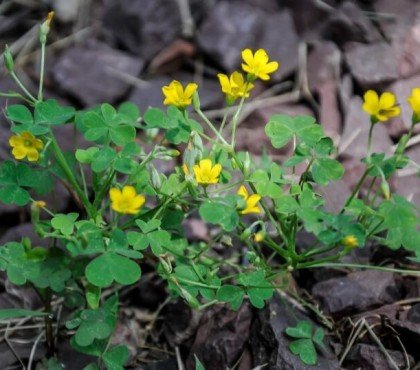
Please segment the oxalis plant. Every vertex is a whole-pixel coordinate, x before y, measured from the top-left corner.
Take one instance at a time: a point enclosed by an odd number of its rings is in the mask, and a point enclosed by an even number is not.
[[[391,249],[405,248],[409,261],[420,262],[420,244],[415,207],[403,197],[391,193],[388,181],[395,171],[406,166],[410,160],[404,153],[415,126],[420,120],[420,88],[414,89],[408,101],[413,112],[411,129],[400,140],[392,156],[371,152],[372,133],[376,126],[401,113],[394,94],[369,91],[365,94],[363,108],[370,118],[370,129],[366,156],[363,160],[365,171],[339,213],[331,213],[325,209],[321,189],[342,177],[345,169],[334,157],[336,152],[333,143],[313,117],[274,115],[265,126],[265,132],[275,149],[293,145],[292,155],[282,163],[275,162],[266,154],[254,159],[249,153],[236,151],[236,133],[245,101],[250,97],[256,80],[267,81],[280,66],[262,50],[244,49],[242,71],[217,75],[226,98],[227,109],[220,126],[214,125],[201,110],[197,84],[191,83],[184,86],[177,80],[162,88],[166,110],[151,108],[141,114],[135,105],[128,102],[115,107],[106,103],[81,111],[43,98],[43,86],[46,42],[53,13],[40,25],[41,65],[38,94],[29,91],[16,74],[12,55],[6,46],[4,54],[5,65],[20,92],[2,92],[2,96],[21,99],[21,104],[6,105],[5,114],[11,125],[11,159],[5,160],[0,166],[0,200],[4,203],[30,208],[31,220],[38,235],[48,240],[48,248],[35,245],[27,238],[0,246],[0,269],[6,271],[10,283],[32,287],[43,301],[45,309],[38,311],[14,309],[0,311],[0,318],[7,319],[23,316],[45,315],[45,338],[51,359],[56,353],[57,332],[70,339],[71,346],[77,351],[97,357],[86,369],[122,369],[129,358],[129,351],[124,344],[111,344],[117,321],[118,292],[122,287],[135,284],[141,279],[141,263],[156,266],[156,273],[165,281],[172,296],[183,298],[193,309],[202,309],[220,303],[227,303],[236,311],[247,298],[255,308],[261,308],[290,273],[297,270],[330,266],[377,269],[419,275],[418,271],[386,267],[340,263],[341,258],[370,241]],[[298,322],[284,333],[290,337],[290,350],[308,364],[316,364],[318,349],[322,349],[324,332],[307,321]],[[77,206],[77,212],[59,213],[45,201],[45,195],[52,192],[56,180],[64,184]],[[212,238],[209,242],[190,243],[185,236],[182,222],[191,217],[199,217],[210,226]],[[72,150],[64,151],[56,139],[55,130],[63,125],[73,125],[75,137],[80,133],[90,147]],[[300,249],[296,242],[298,233],[304,229],[316,239],[310,248]],[[56,329],[57,313],[55,307],[60,304],[70,309],[63,328]],[[167,177],[158,171],[157,161],[174,161],[182,158]],[[365,183],[370,185],[363,199],[358,194]],[[215,252],[214,245],[226,250],[227,254]]]

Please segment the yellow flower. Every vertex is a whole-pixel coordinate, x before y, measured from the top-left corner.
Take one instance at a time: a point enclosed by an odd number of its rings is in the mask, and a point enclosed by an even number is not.
[[[399,115],[401,110],[396,104],[396,100],[395,95],[389,92],[385,92],[379,96],[375,91],[369,89],[364,95],[363,110],[369,114],[373,120],[373,122],[381,121],[382,122],[387,121],[389,118],[394,117]]]
[[[247,98],[249,97],[249,92],[254,86],[251,82],[246,82],[243,76],[240,72],[234,71],[229,78],[226,74],[218,74],[219,81],[222,88],[222,92],[226,94],[227,100],[229,104],[232,104],[236,99],[244,97]]]
[[[111,208],[115,211],[122,214],[137,214],[145,202],[145,197],[138,194],[133,186],[124,186],[122,190],[115,188],[111,188],[109,192],[110,197],[111,201]]]
[[[192,99],[193,95],[197,89],[198,85],[194,83],[188,83],[184,91],[182,84],[178,81],[174,80],[169,85],[162,88],[162,91],[165,97],[163,104],[166,105],[174,105],[180,109],[184,109],[192,103]]]
[[[413,118],[415,121],[419,121],[420,119],[420,88],[415,88],[413,89],[412,90],[411,95],[408,99],[408,101],[413,111]]]
[[[222,166],[220,164],[216,164],[213,166],[211,159],[201,159],[198,165],[193,165],[193,169],[197,183],[204,185],[212,184],[216,184],[219,180],[219,176],[222,170]]]
[[[246,207],[241,212],[241,214],[247,214],[254,213],[258,214],[261,212],[257,204],[261,198],[260,194],[255,194],[249,195],[248,191],[244,185],[242,185],[239,189],[237,193],[239,195],[244,198],[244,199],[246,203]]]
[[[344,237],[341,242],[344,246],[351,248],[354,248],[358,246],[358,239],[353,235],[349,235],[345,237]]]
[[[258,243],[264,240],[264,236],[265,236],[263,232],[257,232],[254,236],[254,242]]]
[[[20,134],[11,136],[9,140],[9,143],[12,148],[12,153],[15,159],[19,160],[23,159],[27,157],[29,161],[33,162],[38,161],[39,157],[39,151],[42,150],[44,146],[43,142],[35,137],[30,133],[25,131]]]
[[[37,200],[39,201],[34,201],[34,205],[39,208],[45,208],[47,204],[46,203],[46,202],[42,200]]]
[[[242,57],[245,63],[242,64],[242,69],[250,75],[251,79],[259,78],[262,80],[269,80],[270,78],[269,74],[275,72],[279,67],[279,63],[274,61],[269,62],[269,58],[265,50],[261,49],[257,50],[254,55],[250,49],[246,49],[242,51]]]

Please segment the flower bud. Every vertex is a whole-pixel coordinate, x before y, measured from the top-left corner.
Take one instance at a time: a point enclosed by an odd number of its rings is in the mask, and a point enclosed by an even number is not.
[[[385,199],[388,200],[389,200],[391,196],[390,189],[388,182],[384,180],[383,182],[382,180],[380,187]]]
[[[153,166],[151,169],[151,181],[152,185],[155,190],[160,190],[162,183],[161,178],[155,167]]]
[[[7,44],[6,46],[3,55],[5,65],[8,71],[11,72],[14,70],[14,62],[13,57]]]
[[[243,162],[244,168],[244,172],[245,176],[249,174],[251,165],[251,160],[249,152],[246,152],[245,154],[245,158]]]
[[[157,128],[150,128],[152,129],[147,129],[146,131],[146,135],[149,140],[151,140],[155,139],[159,132],[159,129]]]
[[[254,236],[254,242],[258,243],[264,240],[265,234],[264,232],[260,231],[261,232],[257,232]]]
[[[197,91],[196,91],[193,96],[193,104],[194,108],[196,111],[200,110],[201,105],[200,103],[200,99]]]
[[[54,16],[54,12],[52,11],[50,12],[49,12],[46,20],[41,24],[40,29],[40,42],[43,44],[45,44],[47,39],[47,36],[50,30],[50,25],[52,20]]]
[[[355,235],[346,235],[341,241],[341,242],[345,247],[350,248],[354,248],[358,246],[359,245],[358,240]]]

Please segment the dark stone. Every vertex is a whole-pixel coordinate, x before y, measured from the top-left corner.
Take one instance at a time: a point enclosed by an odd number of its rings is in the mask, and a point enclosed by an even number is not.
[[[211,10],[198,31],[197,40],[198,46],[211,58],[226,70],[230,72],[239,66],[241,59],[241,51],[246,48],[251,48],[262,47],[259,42],[262,32],[262,25],[267,19],[267,14],[261,10],[243,2],[239,1],[219,1],[215,7]]]
[[[394,42],[400,42],[402,38],[406,35],[408,29],[419,22],[420,10],[420,2],[417,0],[374,0],[373,7],[376,13],[387,15],[383,17],[378,17],[378,22],[387,39]]]
[[[20,225],[10,228],[4,233],[0,239],[0,245],[3,245],[8,242],[15,241],[20,242],[24,236],[30,238],[33,246],[41,246],[48,247],[48,240],[40,238],[35,232],[34,227],[31,223],[25,223]]]
[[[341,136],[340,134],[342,130],[342,119],[339,107],[339,103],[337,97],[338,89],[337,82],[331,81],[318,86],[318,94],[320,105],[319,117],[320,123],[323,128],[326,135],[332,139],[335,145],[337,145],[339,141]]]
[[[420,324],[420,303],[418,303],[411,307],[407,314],[407,318],[412,322]]]
[[[304,365],[301,360],[290,351],[288,347],[290,340],[284,332],[287,327],[295,326],[298,320],[311,320],[294,307],[288,307],[284,300],[276,294],[271,300],[266,303],[266,307],[258,312],[257,316],[252,328],[250,341],[252,354],[254,359],[254,366],[261,366],[266,363],[267,369],[274,370],[301,370],[320,369],[324,370],[340,368],[336,357],[328,347],[325,354],[319,354],[317,364],[314,366]]]
[[[420,75],[411,78],[405,79],[401,79],[390,86],[388,90],[394,93],[396,96],[401,108],[401,115],[393,118],[388,122],[385,125],[390,135],[395,138],[399,138],[402,134],[408,132],[411,125],[412,114],[412,110],[410,106],[407,101],[407,99],[411,94],[412,89],[420,86]]]
[[[368,370],[383,370],[392,368],[383,352],[376,346],[363,343],[357,343],[350,351],[344,364],[346,369],[351,370],[355,369]],[[386,351],[400,368],[404,366],[411,365],[405,363],[404,353],[398,351],[386,349]],[[413,358],[409,355],[410,363],[414,364]]]
[[[126,93],[130,86],[118,73],[123,73],[132,76],[137,76],[143,67],[144,63],[141,59],[133,57],[120,51],[114,50],[103,44],[96,41],[90,41],[87,45],[74,47],[67,50],[62,54],[53,69],[53,74],[54,78],[63,90],[76,98],[82,103],[87,106],[92,106],[100,103],[107,102],[111,104],[121,97]]]
[[[372,307],[392,302],[400,297],[401,292],[399,290],[394,279],[393,274],[380,271],[368,270],[351,273],[344,277],[334,278],[318,283],[313,287],[312,292],[315,298],[319,300],[323,309],[326,313],[334,315],[365,310]]]
[[[123,46],[133,53],[138,55],[147,60],[149,60],[159,52],[163,48],[181,36],[182,30],[182,20],[177,0],[157,0],[153,1],[145,0],[123,0],[119,1],[107,0],[105,4],[103,23],[108,36],[117,44]]]
[[[409,165],[404,169],[400,170],[394,178],[394,186],[396,193],[404,196],[414,204],[420,207],[420,189],[419,184],[418,169],[413,165]],[[405,154],[415,163],[420,163],[420,145],[416,145],[408,149]]]
[[[252,316],[252,312],[248,304],[243,304],[241,308],[237,311],[233,311],[229,309],[224,305],[217,305],[206,311],[202,317],[192,346],[187,361],[187,369],[195,369],[195,363],[194,354],[198,357],[206,369],[224,369],[232,366],[238,359],[241,354],[248,339],[250,332]]]
[[[333,42],[327,41],[316,42],[309,52],[307,64],[308,83],[309,87],[312,91],[316,91],[319,87],[326,83],[337,80],[340,71],[341,57],[341,53],[338,47]]]
[[[285,0],[286,5],[291,9],[295,25],[299,36],[306,41],[312,41],[320,39],[326,21],[331,13],[335,11],[333,6],[335,5],[335,0],[326,0],[322,1],[312,0]]]
[[[402,54],[399,61],[399,72],[402,77],[408,77],[420,73],[420,25],[418,24],[410,29],[405,38],[402,50]]]
[[[339,153],[347,157],[360,159],[366,156],[367,152],[368,133],[370,126],[370,121],[369,117],[362,109],[362,98],[355,96],[350,100],[347,112],[345,116],[344,129],[342,135],[342,139],[339,145]],[[393,144],[388,135],[385,125],[389,123],[382,124],[377,124],[373,130],[372,143],[372,152],[386,152]]]
[[[329,212],[336,213],[340,212],[351,193],[351,189],[346,182],[342,180],[337,180],[339,181],[334,181],[330,182],[327,186],[319,187],[318,191],[319,191],[325,201],[325,209]]]
[[[262,21],[263,28],[261,37],[256,46],[257,49],[262,48],[266,50],[271,60],[280,62],[280,68],[273,74],[272,78],[275,80],[281,80],[295,72],[298,66],[298,51],[299,39],[297,34],[295,28],[291,12],[287,10],[277,13],[267,14],[265,18]]]
[[[327,22],[323,33],[326,38],[332,40],[339,45],[343,45],[347,42],[352,41],[370,43],[381,40],[381,37],[378,31],[372,23],[366,16],[356,3],[351,1],[345,1],[333,12]]]
[[[164,360],[150,363],[139,367],[135,369],[137,370],[179,370],[178,366],[177,361],[175,357]]]
[[[351,43],[346,44],[345,56],[346,62],[353,76],[363,89],[373,88],[377,88],[387,83],[393,82],[395,80],[399,77],[398,68],[398,55],[392,46],[385,42],[379,42],[371,44]]]
[[[390,319],[390,325],[396,330],[400,337],[406,349],[410,353],[415,357],[416,361],[420,361],[420,354],[418,351],[420,344],[420,324],[412,321],[406,320],[400,320]]]

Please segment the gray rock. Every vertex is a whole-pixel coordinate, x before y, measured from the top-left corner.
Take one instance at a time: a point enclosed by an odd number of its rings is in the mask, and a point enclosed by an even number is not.
[[[299,39],[297,34],[295,28],[291,12],[287,10],[277,13],[268,14],[263,21],[263,29],[261,37],[258,41],[257,48],[264,48],[267,52],[271,60],[278,61],[280,65],[279,69],[274,73],[272,78],[275,80],[280,80],[290,75],[297,69],[298,63],[298,51]]]
[[[318,356],[318,363],[314,366],[304,365],[299,358],[290,352],[288,346],[290,342],[289,338],[285,335],[285,328],[297,325],[297,321],[302,319],[311,320],[302,314],[294,307],[288,307],[283,299],[276,294],[266,305],[263,310],[258,311],[257,318],[254,322],[251,333],[250,343],[254,361],[254,366],[260,366],[270,370],[304,370],[317,369],[321,370],[340,369],[337,359],[328,347],[326,353]]]
[[[239,66],[241,59],[241,51],[246,48],[251,48],[260,47],[259,42],[262,31],[262,24],[267,19],[267,14],[261,10],[243,2],[239,1],[220,1],[210,12],[199,29],[197,37],[198,46],[211,58],[226,70],[230,72]]]
[[[140,72],[144,64],[143,60],[131,56],[127,54],[110,48],[104,44],[94,41],[90,41],[87,45],[74,47],[67,50],[62,54],[53,69],[53,75],[55,80],[65,92],[75,97],[86,106],[90,106],[105,102],[112,103],[123,96],[131,86],[121,77],[121,73],[133,76],[137,76]]]
[[[420,24],[417,24],[410,29],[406,36],[404,40],[401,56],[399,62],[399,71],[400,75],[404,77],[408,77],[420,73]]]
[[[349,1],[345,1],[333,12],[327,22],[323,33],[326,38],[335,41],[337,44],[342,45],[350,41],[371,43],[381,40],[381,37],[378,31],[372,23],[366,16],[355,2]]]
[[[346,369],[378,370],[392,369],[384,353],[376,346],[363,343],[359,343],[352,348],[347,357],[345,363]],[[387,352],[392,358],[399,368],[409,365],[405,363],[404,353],[398,351],[387,349]],[[410,355],[409,357],[411,365],[414,363],[413,359]]]
[[[392,118],[389,122],[386,123],[386,127],[389,133],[392,137],[399,138],[402,134],[407,132],[411,126],[412,110],[407,100],[407,99],[411,94],[412,89],[420,86],[420,74],[411,78],[406,79],[402,79],[392,84],[387,90],[393,92],[396,96],[401,108],[401,115],[397,117]]]
[[[105,4],[103,23],[108,36],[114,43],[122,45],[130,51],[138,55],[147,60],[149,60],[163,48],[168,45],[181,35],[182,27],[182,20],[177,0],[157,0],[153,1],[145,0],[123,0],[119,1],[107,0]]]
[[[41,246],[48,247],[48,240],[40,238],[35,232],[34,227],[31,223],[23,223],[23,224],[10,228],[4,233],[0,239],[0,245],[3,245],[8,242],[15,241],[20,242],[23,237],[27,237],[31,239],[32,246]]]
[[[339,153],[346,156],[359,159],[365,157],[367,153],[367,149],[368,133],[370,125],[370,120],[367,114],[362,109],[362,98],[354,96],[348,104],[348,109],[345,117],[344,128],[341,141],[339,145]],[[372,145],[372,152],[386,152],[393,144],[389,136],[385,127],[390,122],[385,122],[376,125],[373,132]]]
[[[333,315],[365,310],[369,308],[391,302],[399,298],[401,293],[398,288],[394,279],[393,274],[380,271],[368,270],[351,273],[344,277],[335,278],[320,282],[314,285],[312,292],[315,298],[319,300],[324,311],[329,314]]]
[[[206,369],[224,369],[232,366],[239,358],[248,339],[250,333],[252,316],[252,312],[248,304],[244,304],[238,311],[233,311],[229,309],[224,305],[215,306],[205,312],[201,319],[196,335],[187,360],[187,368],[191,369],[195,368],[195,363],[194,354],[198,357]]]
[[[398,68],[398,54],[392,46],[385,42],[380,42],[371,44],[351,43],[346,44],[345,56],[346,62],[351,73],[358,83],[365,89],[378,87],[384,84],[392,82],[399,77]]]

